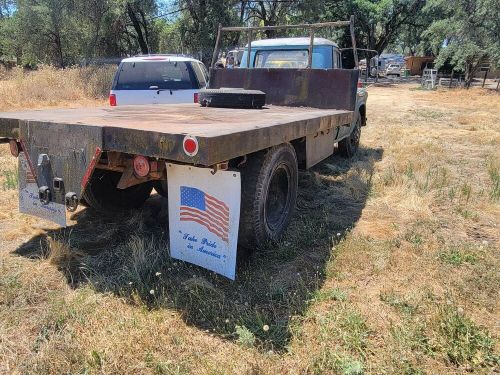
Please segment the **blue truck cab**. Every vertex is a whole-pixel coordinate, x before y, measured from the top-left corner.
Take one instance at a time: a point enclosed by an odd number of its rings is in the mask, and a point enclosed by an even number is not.
[[[310,38],[278,38],[254,41],[251,45],[250,68],[306,68],[308,63],[309,46]],[[334,69],[341,68],[341,53],[337,44],[329,40],[322,38],[315,38],[314,42],[312,64],[312,69]],[[241,60],[240,68],[248,68],[248,49],[246,49]]]
[[[280,38],[259,40],[251,42],[250,55],[250,59],[248,59],[248,44],[243,54],[239,68],[244,68],[257,69],[261,68],[274,69],[278,68],[289,69],[304,69],[308,67],[310,38],[302,37],[296,38]],[[338,142],[340,152],[344,155],[350,157],[356,152],[361,134],[361,127],[366,125],[366,106],[368,94],[366,90],[358,86],[356,98],[355,116],[350,127],[342,127],[334,141]],[[334,42],[324,38],[314,38],[311,69],[343,69],[342,62],[342,52],[338,45]]]

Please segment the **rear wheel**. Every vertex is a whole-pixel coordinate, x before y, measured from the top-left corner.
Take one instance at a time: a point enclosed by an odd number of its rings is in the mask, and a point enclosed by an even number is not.
[[[352,131],[351,131],[350,135],[339,142],[339,151],[341,155],[347,158],[351,158],[357,153],[359,146],[361,135],[361,126],[362,120],[361,115],[362,114],[358,113],[357,119]]]
[[[96,169],[93,174],[83,194],[83,198],[88,205],[98,211],[103,213],[110,212],[116,212],[141,207],[149,197],[153,188],[152,183],[148,182],[130,187],[126,189],[118,189],[117,186],[122,173],[111,171]]]
[[[270,241],[278,240],[284,232],[290,222],[295,208],[298,185],[298,170],[297,159],[294,148],[290,144],[286,143],[249,156],[247,163],[241,168],[242,178],[242,193],[240,223],[239,242],[244,251],[239,251],[240,259],[249,255],[254,248],[263,246]]]

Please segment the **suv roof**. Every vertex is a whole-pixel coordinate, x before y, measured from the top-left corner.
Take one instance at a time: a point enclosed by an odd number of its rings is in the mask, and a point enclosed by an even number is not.
[[[299,37],[295,38],[284,38],[266,39],[254,41],[252,43],[252,47],[268,47],[291,46],[309,46],[310,42],[310,38],[304,37]],[[336,43],[324,38],[314,38],[314,45],[316,46],[325,45],[339,47]]]
[[[155,61],[171,61],[176,62],[174,61],[181,62],[199,62],[201,61],[195,59],[183,56],[173,55],[168,55],[164,54],[166,55],[144,55],[127,58],[123,59],[122,62],[132,62]]]

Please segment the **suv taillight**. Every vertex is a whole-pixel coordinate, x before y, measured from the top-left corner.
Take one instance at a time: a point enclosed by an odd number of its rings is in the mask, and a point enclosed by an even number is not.
[[[198,93],[194,93],[194,103],[199,103],[199,95]]]
[[[357,87],[358,88],[363,88],[363,84],[361,80],[358,80]]]
[[[109,100],[110,106],[117,106],[117,104],[116,95],[114,94],[110,94],[109,96]]]

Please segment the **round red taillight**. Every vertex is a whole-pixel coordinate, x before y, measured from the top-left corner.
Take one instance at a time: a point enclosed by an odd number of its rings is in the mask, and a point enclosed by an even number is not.
[[[150,170],[150,166],[149,161],[146,157],[142,156],[135,156],[133,161],[134,173],[135,173],[137,177],[143,178],[147,176],[149,174]]]
[[[20,151],[20,147],[19,143],[15,140],[10,140],[9,143],[10,149],[12,156],[17,157],[19,156]]]
[[[183,144],[183,148],[185,153],[189,156],[195,156],[198,152],[199,147],[197,139],[195,137],[187,136],[184,139]]]

